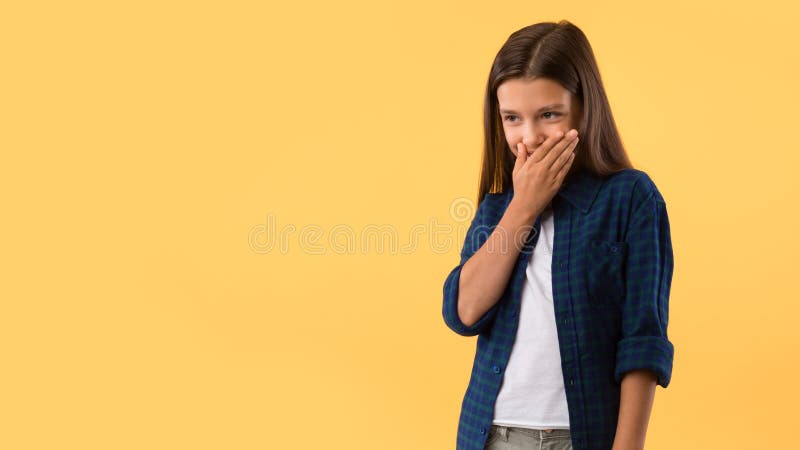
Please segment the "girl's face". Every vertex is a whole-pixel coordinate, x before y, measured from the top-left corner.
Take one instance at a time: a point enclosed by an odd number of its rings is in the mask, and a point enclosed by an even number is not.
[[[579,100],[557,82],[547,78],[532,79],[512,79],[504,81],[497,89],[498,104],[504,132],[508,146],[516,158],[517,143],[522,142],[527,149],[529,155],[536,151],[545,140],[559,131],[566,132],[576,127],[580,118],[580,107]]]

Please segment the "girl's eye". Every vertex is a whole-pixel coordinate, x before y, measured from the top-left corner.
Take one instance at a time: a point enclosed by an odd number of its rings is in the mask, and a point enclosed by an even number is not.
[[[547,117],[543,117],[546,119],[554,118],[562,115],[561,113],[552,111],[549,111],[542,113],[542,116],[548,115],[548,114],[552,116]],[[506,115],[505,117],[504,115],[504,120],[508,121],[512,121],[511,119],[517,117],[514,115]]]

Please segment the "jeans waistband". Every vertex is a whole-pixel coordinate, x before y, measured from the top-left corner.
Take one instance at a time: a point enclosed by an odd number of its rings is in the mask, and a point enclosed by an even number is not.
[[[522,427],[508,426],[493,424],[492,428],[503,436],[506,437],[509,430],[524,434],[544,440],[545,439],[562,439],[570,437],[570,429],[537,429]]]

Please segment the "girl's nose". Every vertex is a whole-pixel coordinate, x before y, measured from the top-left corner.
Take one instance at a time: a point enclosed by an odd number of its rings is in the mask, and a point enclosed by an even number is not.
[[[537,148],[541,146],[541,145],[544,141],[544,139],[537,139],[535,140],[524,140],[523,142],[525,145],[529,153],[531,153]]]

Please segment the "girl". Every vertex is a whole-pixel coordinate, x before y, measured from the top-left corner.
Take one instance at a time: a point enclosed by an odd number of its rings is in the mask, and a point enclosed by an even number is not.
[[[589,42],[581,30],[568,21],[530,25],[512,34],[496,56],[488,79],[484,108],[485,146],[476,213],[463,244],[460,264],[451,271],[444,282],[443,317],[448,327],[462,336],[479,336],[469,384],[462,403],[457,436],[457,450],[504,449],[618,450],[643,448],[656,384],[666,388],[671,376],[674,348],[667,336],[668,301],[673,269],[673,255],[665,201],[649,175],[632,167],[624,150]]]

